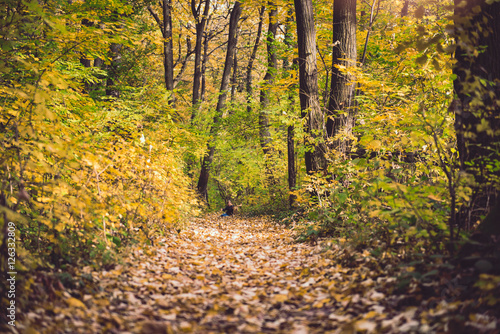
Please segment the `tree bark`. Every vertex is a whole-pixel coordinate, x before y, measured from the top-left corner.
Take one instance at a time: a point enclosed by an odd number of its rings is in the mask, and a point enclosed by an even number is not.
[[[200,102],[204,101],[205,97],[206,87],[206,65],[208,61],[209,57],[208,47],[208,43],[211,36],[206,32],[204,36],[203,51],[203,56],[201,70],[202,76],[201,83],[200,98]]]
[[[233,68],[233,74],[231,80],[231,102],[233,102],[235,97],[235,93],[237,89],[238,81],[238,56],[237,52],[234,53]]]
[[[316,55],[316,32],[314,22],[313,7],[312,0],[294,0],[297,28],[299,63],[299,94],[302,116],[308,118],[305,131],[308,135],[308,139],[306,139],[306,145],[309,147],[305,154],[305,161],[307,173],[311,173],[326,168],[325,149],[323,142],[325,133],[324,128],[324,115],[319,104],[318,85]]]
[[[292,193],[296,187],[297,174],[295,162],[295,126],[292,124],[287,127],[287,164],[288,176],[289,198],[289,208],[293,208],[296,198],[296,196]],[[293,20],[293,9],[290,5],[287,12],[287,17],[285,27],[285,31],[284,42],[289,50],[293,50],[292,34],[290,25]],[[294,95],[294,89],[296,89],[296,85],[290,85],[288,94],[289,104],[289,113],[293,113]],[[289,59],[285,56],[283,62],[283,66],[286,76],[288,76],[288,72],[292,69]]]
[[[175,99],[173,93],[174,86],[173,63],[173,52],[172,29],[171,6],[171,0],[162,0],[163,22],[162,33],[164,40],[163,46],[164,52],[164,74],[165,86],[167,90],[171,92],[170,104],[175,108]]]
[[[173,68],[174,70],[173,53],[172,26],[171,11],[171,0],[161,0],[160,4],[162,8],[163,20],[161,20],[151,6],[146,7],[155,20],[159,27],[162,34],[163,40],[164,71],[164,81],[166,89],[171,92],[171,97],[169,103],[173,106],[175,106],[175,99],[173,93],[174,85],[175,87],[174,81]]]
[[[191,116],[192,120],[196,116],[197,106],[200,101],[201,92],[200,91],[202,72],[201,66],[202,52],[203,38],[205,30],[206,23],[210,7],[210,0],[201,0],[197,6],[195,0],[191,0],[191,7],[192,13],[196,21],[195,27],[196,27],[195,59],[194,69],[192,101],[193,111]],[[201,13],[201,5],[204,3],[203,13]]]
[[[351,75],[343,73],[338,67],[342,66],[348,69],[356,66],[356,0],[334,0],[333,30],[332,71],[328,109],[328,118],[326,124],[327,136],[334,139],[341,131],[345,131],[347,137],[351,135],[354,124],[354,116],[352,111],[350,110],[353,103],[355,88],[354,79]],[[333,147],[341,152],[345,152],[349,151],[349,138],[341,138],[333,141]]]
[[[495,166],[500,159],[500,108],[499,104],[500,98],[500,2],[495,2],[490,5],[484,0],[455,0],[455,38],[457,45],[455,56],[456,61],[453,72],[457,77],[454,81],[455,99],[449,109],[455,113],[455,125],[461,169],[474,177],[473,193],[470,206],[462,209],[457,221],[463,228],[471,227],[480,217],[490,211],[496,201],[500,184],[500,170]],[[474,8],[480,8],[479,12],[475,12]]]
[[[250,113],[252,112],[253,86],[253,79],[252,75],[253,67],[258,49],[262,32],[264,12],[265,12],[265,6],[262,6],[259,10],[259,21],[254,45],[248,62],[247,69],[246,82],[247,104],[247,112]]]
[[[216,109],[216,112],[210,132],[210,141],[208,142],[207,153],[204,157],[201,168],[197,189],[200,196],[208,202],[208,182],[210,173],[210,169],[215,152],[215,143],[219,127],[220,119],[226,106],[227,92],[229,85],[231,71],[233,64],[237,41],[237,37],[238,21],[241,14],[241,4],[237,1],[234,5],[230,17],[230,21],[227,51],[225,61],[223,73],[221,81],[220,92]]]
[[[113,43],[110,45],[111,63],[107,66],[107,70],[106,91],[106,95],[118,98],[120,97],[120,91],[116,85],[116,82],[119,75],[120,69],[120,65],[122,61],[122,56],[121,52],[123,47],[121,44]]]
[[[269,128],[269,117],[270,91],[274,83],[277,66],[277,61],[275,40],[278,26],[277,19],[277,9],[276,4],[272,1],[268,1],[269,16],[269,20],[267,36],[267,69],[260,95],[260,105],[261,109],[259,115],[259,124],[260,144],[266,157],[270,156],[271,150],[270,144],[271,142],[271,136]]]

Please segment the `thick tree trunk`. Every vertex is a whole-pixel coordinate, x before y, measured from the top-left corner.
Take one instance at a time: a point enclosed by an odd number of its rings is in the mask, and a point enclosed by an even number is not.
[[[409,8],[409,0],[405,0],[401,11],[401,17],[403,17],[408,16]]]
[[[353,101],[355,90],[354,78],[351,75],[342,73],[338,66],[342,66],[348,69],[356,66],[356,0],[336,0],[334,3],[333,26],[333,36],[332,71],[328,109],[328,118],[326,123],[327,137],[332,138],[338,135],[341,131],[345,133],[347,137],[351,135],[354,124],[354,116],[351,108]],[[349,151],[349,138],[345,138],[341,138],[333,142],[333,147],[341,152],[345,152]]]
[[[247,108],[248,114],[252,112],[253,88],[253,79],[252,75],[253,67],[256,57],[259,45],[262,32],[264,14],[265,10],[265,6],[262,6],[259,11],[259,21],[257,29],[256,37],[254,45],[248,62],[247,69],[246,82],[247,104]]]
[[[475,182],[470,206],[462,209],[457,221],[464,228],[470,227],[483,215],[490,211],[496,200],[500,185],[500,171],[496,165],[500,159],[500,83],[500,2],[494,2],[490,5],[484,0],[455,0],[455,29],[457,48],[455,54],[456,62],[453,71],[456,76],[454,81],[455,99],[450,108],[455,114],[455,124],[461,169],[474,176]],[[478,13],[473,8],[481,8]]]
[[[221,117],[226,105],[227,93],[229,86],[231,71],[233,65],[234,55],[236,49],[237,39],[238,20],[241,14],[241,7],[240,2],[236,1],[230,15],[230,21],[227,52],[226,55],[223,73],[221,81],[220,92],[216,109],[216,114],[210,132],[211,141],[208,142],[208,146],[207,153],[204,158],[202,164],[197,188],[199,195],[208,202],[208,182],[210,173],[210,169],[215,152],[215,142]]]
[[[308,116],[307,126],[305,130],[309,137],[306,143],[309,148],[305,154],[306,171],[309,173],[321,170],[326,167],[325,152],[325,148],[323,142],[325,132],[324,129],[324,115],[319,104],[318,85],[316,55],[316,34],[314,22],[313,7],[312,0],[294,0],[297,26],[298,47],[299,59],[299,91],[300,103],[303,117]]]

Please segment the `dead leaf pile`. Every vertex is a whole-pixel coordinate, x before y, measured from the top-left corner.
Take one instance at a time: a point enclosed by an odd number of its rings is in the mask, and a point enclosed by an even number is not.
[[[390,260],[378,261],[365,251],[354,256],[348,247],[331,244],[314,245],[295,243],[292,231],[262,218],[245,219],[209,217],[195,220],[188,230],[167,238],[156,248],[133,248],[121,264],[108,271],[95,271],[90,267],[81,268],[78,274],[95,282],[97,289],[68,289],[59,293],[60,298],[50,302],[38,303],[26,312],[17,330],[33,333],[294,333],[420,333],[444,332],[460,333],[471,329],[475,332],[499,332],[498,314],[480,308],[482,301],[471,298],[464,300],[454,295],[452,283],[443,291],[444,282],[429,283],[425,292],[421,284],[410,285],[410,293],[395,293],[398,283]]]

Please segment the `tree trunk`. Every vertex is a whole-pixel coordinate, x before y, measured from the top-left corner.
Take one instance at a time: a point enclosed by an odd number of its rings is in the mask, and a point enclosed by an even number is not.
[[[175,88],[180,81],[187,67],[188,60],[189,60],[191,55],[193,52],[191,44],[191,39],[188,35],[186,38],[186,45],[187,49],[186,54],[182,62],[181,67],[174,80],[173,84],[174,88]],[[179,46],[179,54],[181,50]]]
[[[308,116],[307,126],[305,130],[309,137],[306,141],[306,145],[309,147],[305,154],[305,161],[307,173],[311,173],[326,168],[325,151],[325,147],[323,143],[324,135],[324,115],[319,104],[318,85],[316,57],[316,34],[314,22],[313,7],[312,0],[294,0],[297,28],[299,63],[299,93],[301,109],[303,117]]]
[[[164,80],[166,89],[171,92],[171,97],[169,103],[173,106],[175,106],[175,101],[173,93],[174,86],[175,86],[174,82],[173,67],[174,69],[173,54],[172,25],[171,10],[171,0],[161,0],[160,4],[162,8],[163,20],[161,20],[151,6],[146,7],[155,20],[159,27],[162,34],[163,40],[164,71]]]
[[[496,198],[500,184],[500,171],[496,165],[500,158],[500,109],[499,105],[500,97],[500,45],[499,41],[500,31],[500,2],[495,2],[490,5],[484,0],[455,0],[455,36],[457,47],[455,54],[456,62],[453,71],[456,76],[454,81],[455,99],[450,108],[455,114],[455,125],[461,169],[474,177],[473,194],[470,206],[462,209],[457,220],[464,228],[471,227],[480,217],[490,211],[493,205],[497,202]],[[473,8],[481,8],[477,13]]]
[[[200,91],[202,72],[201,66],[202,52],[203,38],[205,30],[206,23],[210,7],[210,0],[202,0],[197,6],[195,0],[191,0],[191,7],[192,13],[196,21],[196,33],[195,56],[194,72],[193,83],[193,88],[192,101],[193,111],[191,116],[192,120],[196,116],[197,106],[200,101],[201,92]],[[201,6],[204,2],[204,6],[203,13],[201,13]]]
[[[122,44],[113,43],[110,45],[111,63],[107,67],[107,72],[106,91],[106,95],[118,98],[120,97],[120,91],[116,85],[116,81],[119,75],[120,69],[120,65],[122,61],[122,57],[121,53],[122,49]]]
[[[237,91],[238,80],[237,76],[238,68],[238,64],[237,59],[238,61],[238,56],[237,52],[234,53],[233,68],[233,74],[231,80],[231,102],[233,102],[235,97],[236,89]]]
[[[401,17],[405,17],[408,16],[409,6],[409,0],[405,0],[404,3],[404,4],[401,11]]]
[[[260,94],[259,128],[259,134],[260,144],[264,154],[264,161],[267,184],[269,187],[276,183],[274,178],[270,160],[271,158],[273,149],[271,143],[272,139],[269,127],[269,116],[270,94],[272,88],[274,84],[277,65],[277,60],[275,40],[278,26],[277,19],[277,9],[276,5],[273,1],[269,1],[268,6],[269,14],[268,19],[269,19],[267,35],[267,68]],[[270,194],[272,198],[275,192],[270,188]]]
[[[248,113],[252,112],[253,88],[253,80],[252,75],[253,65],[255,61],[259,45],[262,32],[263,22],[263,15],[265,11],[265,6],[262,6],[259,11],[259,20],[255,42],[248,62],[247,69],[246,82],[247,104],[247,109]]]
[[[333,36],[332,71],[328,109],[328,118],[326,123],[327,137],[334,138],[343,130],[346,137],[334,140],[333,147],[344,153],[349,151],[349,140],[354,124],[354,116],[351,107],[353,103],[355,88],[354,79],[351,75],[342,73],[338,66],[342,66],[348,69],[356,66],[356,0],[334,0],[333,29]]]
[[[220,92],[216,109],[216,114],[210,132],[210,141],[208,142],[207,153],[204,157],[201,168],[197,189],[200,196],[208,202],[208,183],[211,165],[215,152],[215,143],[219,126],[220,119],[225,108],[232,66],[233,66],[234,54],[236,49],[237,39],[238,20],[241,14],[241,7],[239,2],[237,0],[231,12],[229,29],[228,44],[224,67],[223,74],[221,81]]]
[[[163,46],[164,50],[164,70],[165,86],[167,90],[171,92],[170,104],[175,108],[175,99],[173,93],[174,86],[173,63],[173,52],[172,29],[171,6],[171,0],[162,0],[163,18],[163,22],[162,33],[164,40]]]
[[[200,96],[199,100],[200,102],[205,100],[206,84],[206,65],[208,61],[209,57],[208,48],[209,37],[208,33],[205,33],[204,39],[203,50],[202,71],[201,69],[202,74],[202,78]]]
[[[277,6],[271,1],[268,2],[269,14],[269,22],[267,36],[267,70],[264,79],[263,87],[260,94],[260,101],[261,109],[259,115],[259,125],[260,143],[266,157],[270,156],[271,149],[270,145],[271,141],[271,135],[269,129],[269,117],[270,91],[274,83],[275,76],[277,65],[277,61],[275,41],[278,26],[277,21]]]
[[[294,137],[295,133],[295,126],[292,124],[287,127],[287,164],[288,176],[289,198],[289,207],[292,209],[295,203],[296,197],[292,192],[295,191],[297,174],[295,163],[295,141]],[[289,50],[293,50],[292,36],[290,24],[293,20],[293,9],[290,5],[288,9],[285,27],[285,31],[284,42]],[[296,89],[296,85],[290,85],[288,94],[289,102],[289,113],[293,113],[294,95],[294,90]],[[289,59],[285,56],[283,63],[285,74],[288,78],[288,72],[291,68]]]

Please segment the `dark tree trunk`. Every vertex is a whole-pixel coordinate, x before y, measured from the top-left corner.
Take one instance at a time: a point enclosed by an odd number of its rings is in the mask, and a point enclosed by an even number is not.
[[[408,16],[409,6],[409,0],[405,0],[405,1],[402,8],[401,13],[401,17],[403,17]]]
[[[456,76],[454,81],[455,99],[450,108],[455,114],[455,125],[461,169],[474,176],[473,194],[470,206],[461,210],[457,221],[463,228],[471,227],[480,217],[490,211],[495,202],[500,184],[500,171],[496,165],[500,159],[500,103],[500,2],[494,2],[490,5],[484,0],[455,0],[455,35],[457,46],[455,54],[456,62],[453,71]],[[500,233],[500,224],[497,220],[496,225],[497,233]],[[481,8],[478,13],[472,8]]]
[[[300,103],[303,117],[308,117],[306,128],[305,130],[309,137],[306,144],[309,148],[305,154],[306,172],[310,173],[324,169],[326,165],[324,144],[322,144],[324,137],[324,115],[319,104],[318,85],[316,57],[316,34],[314,22],[313,7],[312,0],[294,0],[297,28],[299,63],[299,91]]]
[[[253,89],[253,82],[252,71],[259,45],[262,32],[264,12],[266,7],[262,6],[259,11],[259,20],[255,42],[248,62],[247,69],[246,82],[247,104],[247,110],[250,114],[252,111]]]
[[[193,84],[192,104],[193,108],[192,118],[195,118],[196,114],[197,106],[201,100],[201,90],[200,90],[202,74],[202,67],[201,67],[203,39],[206,24],[210,7],[210,0],[201,0],[197,6],[195,0],[191,0],[191,7],[192,13],[196,21],[196,33],[195,58]],[[201,13],[201,5],[204,3],[203,13]]]
[[[233,74],[231,80],[231,101],[234,101],[235,95],[235,91],[236,93],[238,83],[237,76],[238,68],[238,64],[237,60],[238,56],[237,52],[234,53],[233,68]]]
[[[292,193],[296,187],[296,182],[297,174],[295,162],[295,126],[292,124],[287,127],[287,164],[288,176],[289,198],[289,207],[291,208],[295,205],[296,196]],[[290,25],[293,20],[293,9],[290,5],[287,12],[287,17],[285,27],[285,35],[284,42],[289,50],[293,50],[292,34]],[[291,85],[288,92],[289,104],[289,113],[293,112],[293,108],[296,85]],[[283,61],[283,66],[286,76],[289,76],[287,72],[291,70],[290,61],[286,56]]]
[[[121,53],[122,49],[122,44],[112,43],[110,46],[111,62],[109,66],[108,64],[107,70],[106,93],[107,96],[111,96],[116,98],[120,98],[120,91],[116,85],[117,78],[119,77],[120,65],[122,61],[122,57]]]
[[[328,118],[326,124],[327,136],[333,138],[343,130],[347,136],[351,135],[354,124],[354,116],[351,108],[353,101],[355,89],[355,85],[352,77],[341,72],[337,66],[340,65],[348,69],[356,66],[356,0],[334,0],[333,29],[332,71],[328,109]],[[341,152],[345,152],[349,151],[349,138],[341,138],[333,142],[334,147]]]
[[[80,62],[85,68],[89,68],[92,66],[91,59],[89,59],[84,55],[83,54],[80,58]],[[93,86],[91,82],[87,81],[85,81],[84,84],[84,91],[85,93],[89,93],[91,91],[92,87]],[[93,22],[92,22],[87,19],[82,19],[82,24],[88,27],[92,27],[93,26]]]
[[[163,26],[162,33],[164,40],[164,74],[165,86],[167,90],[171,92],[171,98],[169,102],[173,106],[175,106],[175,99],[173,93],[174,86],[173,63],[173,52],[172,29],[171,6],[171,0],[162,0],[163,18]]]
[[[204,101],[205,97],[206,85],[206,65],[208,61],[209,57],[208,48],[209,37],[207,33],[206,32],[204,39],[203,50],[202,71],[202,78],[200,96],[200,101]]]
[[[241,14],[241,7],[238,1],[234,5],[230,17],[230,21],[227,52],[226,55],[223,73],[221,81],[220,92],[216,109],[216,114],[210,132],[211,141],[208,142],[208,146],[207,153],[204,157],[201,168],[197,189],[200,196],[208,202],[208,183],[211,165],[215,152],[215,141],[219,127],[220,119],[225,108],[232,66],[233,66],[234,54],[236,49],[237,39],[238,20]]]
[[[377,0],[373,0],[371,7],[370,13],[370,17],[367,31],[367,35],[365,39],[365,43],[364,45],[363,52],[360,63],[360,66],[363,66],[365,63],[367,51],[368,44],[372,29],[373,24],[375,20],[375,18],[378,14],[380,8],[380,4],[381,0]],[[378,5],[375,13],[375,9],[377,1],[378,1]]]
[[[164,80],[166,89],[171,92],[171,97],[169,103],[173,106],[175,105],[175,101],[173,93],[174,86],[174,78],[173,71],[174,67],[173,56],[172,23],[171,10],[171,0],[161,0],[160,4],[162,8],[163,20],[161,20],[151,6],[147,6],[148,10],[155,20],[158,25],[163,37],[163,45],[164,67]]]

